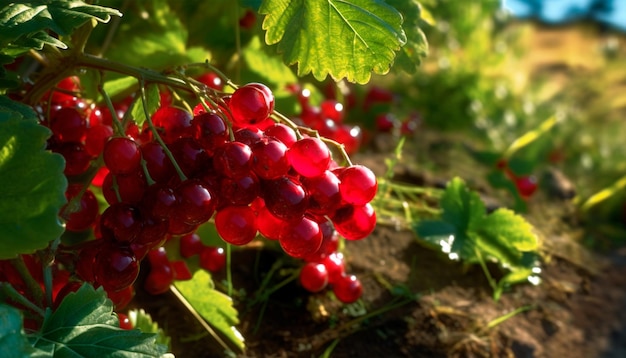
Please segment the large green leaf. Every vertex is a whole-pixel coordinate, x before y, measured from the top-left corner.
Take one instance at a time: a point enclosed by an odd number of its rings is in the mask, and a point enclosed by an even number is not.
[[[67,36],[76,28],[93,19],[102,22],[108,22],[112,16],[122,16],[118,10],[94,5],[89,5],[82,1],[54,0],[34,0],[14,2],[9,4],[0,9],[0,51],[4,53],[10,53],[14,55],[31,49],[41,49],[45,43],[62,48],[67,48],[65,44],[48,33],[49,30],[61,36]]]
[[[235,327],[239,322],[238,317],[238,313],[233,306],[232,299],[226,295],[212,288],[211,276],[205,270],[198,270],[191,280],[183,281],[175,281],[175,286],[201,316],[213,327],[229,339],[237,347],[242,351],[244,348],[244,339]]]
[[[396,66],[401,69],[409,73],[415,73],[422,60],[428,53],[428,43],[425,35],[421,28],[423,22],[421,18],[422,13],[422,9],[418,1],[412,0],[386,0],[389,4],[397,9],[402,15],[404,20],[402,25],[407,37],[407,41],[405,46],[403,46],[396,60]]]
[[[243,51],[243,57],[248,68],[257,75],[264,79],[264,83],[273,83],[279,88],[284,87],[285,84],[293,83],[297,82],[297,79],[290,68],[283,63],[279,58],[271,56],[267,53],[263,51],[261,40],[257,37],[254,37]]]
[[[161,357],[166,352],[166,346],[156,343],[156,335],[135,330],[126,330],[119,328],[118,318],[113,312],[113,305],[102,288],[96,290],[88,284],[84,284],[78,291],[68,294],[54,312],[48,311],[44,320],[41,330],[30,336],[31,343],[37,348],[52,349],[55,357],[103,357],[107,356],[126,357]]]
[[[325,1],[311,0],[264,0],[259,12],[266,15],[262,26],[266,33],[265,40],[267,44],[278,44],[278,51],[283,54],[285,62],[289,65],[299,63],[297,72],[300,77],[311,72],[317,80],[323,80],[329,73],[336,81],[345,77],[349,82],[368,83],[372,73],[383,74],[388,72],[398,51],[406,42],[406,36],[402,28],[402,15],[394,8],[379,0],[363,0],[347,1],[329,0]]]
[[[441,207],[443,211],[442,217],[443,221],[451,224],[457,228],[459,232],[465,232],[470,228],[485,215],[485,207],[478,194],[468,189],[464,181],[458,177],[453,179],[448,183],[445,191],[441,199]]]
[[[494,285],[494,296],[498,298],[504,284],[512,284],[520,281],[519,276],[525,274],[527,278],[537,270],[539,243],[531,225],[523,218],[509,209],[501,208],[496,210],[490,214],[486,213],[485,207],[477,193],[470,190],[461,178],[455,178],[448,183],[440,202],[442,213],[440,220],[425,220],[417,223],[413,228],[419,237],[427,243],[438,247],[452,259],[460,259],[470,263],[484,263],[486,259],[495,261],[503,268],[515,274],[507,276],[507,280],[498,285]]]
[[[176,14],[172,12],[167,0],[133,1],[131,6],[125,12],[125,16],[116,32],[114,37],[109,46],[104,53],[108,59],[129,65],[160,70],[193,62],[202,62],[209,57],[208,51],[191,50],[187,47],[188,33],[187,27]],[[92,51],[101,52],[102,48],[91,48]],[[101,46],[96,40],[92,45]]]
[[[19,254],[28,253],[46,247],[48,243],[61,235],[63,227],[58,217],[59,210],[66,202],[64,194],[68,182],[63,174],[64,161],[61,156],[45,150],[46,142],[51,133],[48,129],[38,124],[35,113],[28,107],[13,101],[4,96],[0,96],[0,259],[12,258]]]
[[[6,358],[26,358],[31,356],[32,352],[32,348],[28,342],[22,328],[22,317],[20,311],[13,307],[4,304],[0,304],[0,356]]]

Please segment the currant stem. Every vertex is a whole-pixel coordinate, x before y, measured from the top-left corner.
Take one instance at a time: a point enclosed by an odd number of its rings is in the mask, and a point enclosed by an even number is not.
[[[43,302],[44,293],[41,287],[37,281],[33,277],[27,267],[21,255],[16,258],[10,260],[12,265],[18,272],[20,276],[26,285],[28,290],[32,295],[36,305],[41,306]]]
[[[36,305],[21,294],[9,283],[5,282],[0,282],[0,288],[5,295],[16,302],[24,306],[42,317],[46,316],[44,310]]]
[[[175,159],[172,153],[167,146],[163,141],[154,124],[148,110],[147,105],[147,99],[145,91],[145,83],[144,78],[139,78],[140,91],[141,95],[141,99],[145,117],[149,127],[155,139],[163,149],[165,153],[168,158],[172,163],[181,181],[186,181],[187,178]]]
[[[231,261],[231,244],[227,243],[226,246],[226,265],[227,287],[227,292],[228,296],[232,296],[233,288],[232,280]]]
[[[112,122],[114,126],[115,134],[121,137],[125,136],[125,131],[123,126],[112,103],[111,99],[106,92],[102,83],[100,82],[98,85],[98,92],[102,95],[106,105],[110,113],[112,118]],[[99,77],[102,78],[102,76]]]
[[[146,179],[148,186],[151,186],[155,184],[156,182],[151,176],[148,170],[146,160],[142,157],[140,162],[142,169],[142,170]]]

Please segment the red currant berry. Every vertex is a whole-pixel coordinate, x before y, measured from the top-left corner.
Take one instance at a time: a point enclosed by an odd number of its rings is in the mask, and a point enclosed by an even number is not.
[[[125,175],[115,175],[109,172],[104,179],[102,186],[103,194],[107,202],[110,204],[121,202],[132,204],[138,204],[142,199],[147,189],[147,183],[142,171],[139,170]],[[117,193],[114,188],[114,182],[117,186]]]
[[[215,226],[218,233],[223,240],[234,245],[244,245],[252,241],[256,236],[257,232],[256,217],[253,210],[248,206],[228,206],[216,212],[215,221]]]
[[[287,157],[292,167],[301,175],[305,177],[313,177],[321,175],[328,169],[331,157],[330,151],[324,142],[322,142],[319,138],[309,137],[300,140],[293,144],[289,149],[287,153]]]
[[[353,154],[357,152],[360,146],[362,139],[362,132],[360,126],[353,126],[346,124],[339,124],[336,129],[336,130],[332,136],[332,139],[344,145],[344,150],[349,154]]]
[[[232,114],[235,123],[241,125],[253,124],[258,123],[266,119],[270,115],[273,110],[274,104],[274,97],[270,90],[265,85],[253,83],[245,85],[240,87],[233,93],[228,105]]]
[[[326,268],[328,272],[329,276],[329,284],[334,284],[340,277],[344,275],[345,269],[344,257],[342,253],[335,252],[329,255],[321,262]]]
[[[102,213],[101,219],[101,231],[106,235],[112,235],[115,240],[119,242],[132,242],[137,236],[141,230],[142,222],[139,211],[136,207],[125,203],[118,203],[110,206]]]
[[[321,115],[331,120],[336,123],[341,123],[343,120],[344,112],[342,104],[333,99],[328,99],[323,101],[320,105]]]
[[[265,180],[278,178],[287,174],[291,167],[286,155],[287,151],[287,147],[280,141],[272,139],[267,139],[257,142],[252,148],[252,169],[258,177]]]
[[[141,157],[141,153],[138,145],[134,140],[124,137],[116,137],[111,139],[104,145],[103,158],[106,165],[112,174],[128,174],[135,171],[139,168]]]
[[[131,285],[121,290],[113,292],[114,291],[107,291],[107,295],[109,299],[113,302],[115,311],[123,310],[132,300],[135,294],[134,286]]]
[[[79,201],[76,206],[69,209],[65,205],[61,210],[62,214],[67,212],[66,223],[66,229],[70,231],[82,231],[88,229],[95,223],[99,210],[97,200],[91,190],[87,189],[82,194]],[[66,192],[66,196],[68,203],[78,195],[80,194],[83,188],[83,184],[70,184]]]
[[[177,199],[174,190],[164,185],[156,184],[149,187],[146,191],[142,199],[141,205],[142,211],[155,218],[164,219],[168,219],[172,210],[176,207]]]
[[[279,238],[281,228],[286,225],[285,221],[275,216],[269,211],[265,205],[264,205],[258,209],[257,214],[257,223],[259,232],[266,238],[270,240],[278,240]]]
[[[289,255],[296,258],[303,258],[314,253],[320,248],[322,241],[322,234],[318,223],[304,216],[302,219],[296,222],[291,222],[282,228],[279,235],[279,242],[284,251]]]
[[[64,173],[69,176],[79,175],[85,173],[89,167],[93,158],[92,156],[87,153],[83,144],[79,142],[68,142],[66,143],[60,143],[51,148],[54,152],[61,154],[64,158],[66,162]]]
[[[113,133],[113,128],[107,125],[99,124],[89,128],[86,135],[85,142],[85,149],[91,156],[96,157],[101,154],[108,139],[112,137]]]
[[[117,313],[117,314],[119,321],[119,327],[125,330],[131,330],[134,328],[132,324],[132,323],[127,315],[122,313]]]
[[[155,295],[161,294],[168,291],[174,279],[174,271],[173,271],[168,258],[166,250],[162,247],[149,251],[147,256],[150,264],[150,271],[144,283],[144,289],[149,293]]]
[[[192,138],[180,138],[171,143],[169,147],[176,161],[185,175],[192,177],[205,168],[210,165],[210,159],[208,155],[196,140]]]
[[[340,181],[339,188],[343,200],[349,204],[358,205],[364,205],[370,202],[375,196],[377,189],[377,181],[376,177],[372,171],[366,167],[361,165],[353,165],[341,171],[338,177]]]
[[[302,218],[308,206],[308,196],[302,184],[292,177],[282,177],[277,179],[266,181],[262,187],[263,197],[267,208],[272,214],[280,219],[288,221],[296,221]]]
[[[177,139],[191,136],[193,135],[192,124],[192,114],[180,108],[172,107],[161,107],[156,111],[152,117],[152,120],[160,135],[163,141],[167,144],[173,143]]]
[[[214,153],[213,162],[214,168],[221,174],[228,177],[234,177],[244,175],[250,171],[252,154],[251,148],[247,145],[240,142],[228,142],[216,149]]]
[[[216,148],[226,143],[229,139],[229,130],[223,119],[215,113],[203,113],[194,117],[192,122],[194,127],[194,138],[198,141],[201,146],[207,153],[212,154]]]
[[[190,179],[183,182],[175,191],[178,202],[175,209],[180,216],[185,224],[197,225],[206,222],[212,217],[216,207],[215,196],[205,183],[195,179]]]
[[[260,192],[260,184],[259,180],[255,174],[251,172],[249,173],[231,178],[229,177],[224,177],[221,181],[220,186],[221,190],[220,203],[224,202],[225,204],[238,205],[248,205],[256,198],[257,198]]]
[[[106,291],[110,292],[114,292],[122,290],[133,284],[138,275],[139,269],[138,262],[133,252],[128,245],[110,243],[104,246],[98,253],[95,259],[94,266],[95,281],[103,286]]]
[[[204,247],[200,237],[196,232],[192,234],[185,235],[180,238],[180,253],[183,258],[188,258],[198,254],[202,251]]]
[[[222,80],[216,73],[212,72],[208,72],[202,75],[195,79],[214,89],[220,91],[222,91],[224,86]]]
[[[87,132],[87,121],[83,114],[79,113],[75,108],[65,107],[55,112],[51,119],[51,124],[50,126],[52,131],[61,142],[79,142],[83,140]]]
[[[515,184],[519,194],[524,198],[528,198],[534,194],[538,186],[537,181],[535,177],[531,175],[532,176],[526,176],[520,177],[515,179]]]
[[[226,256],[223,248],[221,248],[210,246],[206,246],[200,253],[199,257],[200,261],[200,266],[205,269],[209,271],[214,273],[220,271],[225,267],[226,261]]]
[[[309,206],[307,211],[315,215],[332,215],[341,202],[341,195],[339,189],[340,182],[336,175],[332,172],[327,170],[322,175],[311,178],[303,178],[302,183],[306,189],[309,195]]]
[[[275,123],[264,131],[264,135],[268,138],[274,138],[280,141],[288,148],[292,146],[297,140],[296,134],[293,129],[284,124],[280,123]]]
[[[372,206],[368,202],[368,204],[361,206],[346,205],[338,209],[332,217],[332,220],[338,233],[348,240],[359,240],[368,236],[374,229],[376,225],[376,215]]]
[[[300,272],[299,279],[302,286],[308,291],[313,293],[322,291],[326,287],[328,283],[328,272],[326,268],[323,264],[310,262],[303,266]]]
[[[356,276],[352,275],[344,275],[339,278],[333,285],[333,292],[337,298],[342,302],[347,304],[355,302],[361,297],[363,290],[361,283]]]
[[[146,167],[151,178],[158,183],[167,183],[175,174],[174,166],[166,154],[163,148],[156,142],[146,142],[141,147],[141,154],[146,163]]]
[[[193,276],[186,262],[182,260],[177,260],[179,261],[171,261],[170,265],[174,273],[174,279],[177,280],[190,280]]]

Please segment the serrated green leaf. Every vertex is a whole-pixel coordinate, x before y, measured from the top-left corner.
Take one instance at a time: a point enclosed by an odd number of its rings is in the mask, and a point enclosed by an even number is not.
[[[421,239],[426,242],[440,247],[442,252],[447,253],[450,259],[461,259],[468,263],[480,263],[484,266],[485,260],[494,260],[503,268],[518,274],[509,278],[519,281],[519,276],[521,271],[532,274],[538,266],[538,254],[539,242],[531,226],[526,220],[509,209],[501,208],[488,215],[485,211],[485,207],[477,193],[470,191],[462,180],[454,177],[448,184],[440,203],[442,210],[441,220],[425,220],[414,225],[413,229]],[[492,285],[494,292],[494,297],[499,297],[505,283],[501,282],[496,285],[494,281]]]
[[[31,356],[32,348],[28,342],[26,337],[22,329],[22,317],[20,311],[11,306],[0,303],[0,356],[7,358],[26,358]]]
[[[427,242],[437,246],[441,246],[442,240],[447,243],[451,236],[456,236],[456,228],[452,225],[443,221],[437,220],[422,220],[417,223],[413,228],[416,233]]]
[[[0,96],[0,259],[12,258],[19,254],[30,253],[43,248],[51,241],[59,237],[63,231],[63,226],[58,217],[59,210],[66,202],[64,194],[68,182],[63,173],[65,163],[62,156],[45,150],[46,141],[51,134],[50,130],[38,124],[34,112],[28,107],[13,101],[4,96]]]
[[[481,219],[485,214],[485,206],[478,194],[470,190],[462,179],[455,177],[448,183],[440,201],[441,209],[443,210],[442,219],[446,222],[451,224],[457,228],[459,232],[465,232]]]
[[[52,0],[34,0],[11,3],[0,9],[0,52],[16,55],[29,49],[41,49],[45,43],[62,48],[68,47],[62,42],[47,33],[51,31],[61,36],[67,36],[76,28],[93,19],[102,22],[108,22],[112,16],[122,16],[118,10],[94,5],[89,5],[82,1]]]
[[[144,105],[140,95],[134,102],[131,109],[131,116],[138,127],[141,128],[146,120],[146,110],[151,117],[160,106],[160,96],[158,86],[153,84],[150,84],[145,87],[146,99],[146,107],[144,110]]]
[[[201,316],[213,327],[229,339],[237,347],[242,350],[245,348],[244,339],[235,327],[239,322],[238,313],[233,306],[232,299],[226,295],[216,290],[212,289],[211,277],[205,270],[200,270],[196,272],[191,280],[183,281],[175,281],[175,286]]]
[[[84,284],[78,291],[68,294],[54,312],[48,310],[40,331],[30,336],[31,343],[36,347],[48,348],[52,342],[55,357],[101,357],[114,355],[121,357],[161,357],[165,352],[167,346],[156,344],[156,334],[143,333],[138,330],[126,330],[119,328],[119,322],[117,317],[113,312],[113,305],[102,288],[97,290],[88,284]]]
[[[396,60],[396,67],[401,69],[411,74],[416,72],[418,67],[421,63],[422,59],[428,55],[428,43],[425,35],[420,26],[422,23],[422,9],[418,1],[412,0],[387,0],[387,2],[401,13],[403,17],[403,22],[402,27],[406,34],[407,42],[402,48]]]
[[[268,55],[263,49],[261,41],[258,37],[254,37],[243,51],[243,57],[247,66],[250,70],[264,79],[264,83],[273,83],[279,88],[284,86],[284,84],[293,83],[297,82],[297,78],[289,67],[284,64],[279,58]]]
[[[163,345],[170,347],[170,338],[165,333],[158,325],[157,323],[153,321],[151,316],[142,309],[137,310],[136,309],[128,311],[128,316],[134,328],[139,330],[145,333],[153,333],[157,335],[156,342]]]
[[[474,229],[482,238],[488,238],[490,242],[501,241],[505,242],[517,251],[527,252],[528,251],[534,251],[538,249],[538,241],[537,236],[532,232],[532,227],[525,219],[506,208],[500,208],[495,211],[481,220]]]
[[[367,83],[372,73],[383,74],[388,72],[396,54],[406,42],[406,36],[402,28],[402,15],[394,8],[379,0],[330,1],[302,0],[264,0],[259,10],[264,15],[263,28],[266,32],[265,40],[268,45],[278,44],[278,52],[282,53],[287,65],[298,64],[297,76],[303,76],[311,72],[317,80],[323,80],[329,73],[336,81],[345,78],[350,82]]]

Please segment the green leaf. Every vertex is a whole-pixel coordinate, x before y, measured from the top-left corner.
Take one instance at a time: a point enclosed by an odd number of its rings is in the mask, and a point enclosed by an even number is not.
[[[124,330],[120,328],[118,318],[113,312],[113,305],[102,288],[96,290],[88,284],[84,284],[78,291],[68,294],[54,312],[48,310],[41,329],[29,338],[35,347],[49,348],[52,344],[55,357],[101,357],[114,355],[121,357],[161,357],[165,352],[167,347],[156,343],[156,335],[135,330]]]
[[[443,221],[451,224],[456,227],[459,232],[465,232],[479,221],[485,214],[485,206],[478,194],[468,189],[465,183],[462,179],[455,177],[448,183],[440,203],[443,213],[442,217]]]
[[[491,242],[504,242],[509,246],[520,252],[534,251],[538,249],[538,241],[537,237],[532,231],[532,227],[525,219],[506,208],[500,208],[484,218],[478,223],[474,229],[483,238]]]
[[[211,276],[205,270],[200,270],[196,272],[191,280],[183,281],[175,281],[175,286],[201,316],[213,327],[225,336],[237,347],[242,351],[244,348],[244,339],[235,327],[239,322],[237,315],[239,314],[233,306],[232,299],[226,295],[212,288]]]
[[[48,129],[38,124],[35,113],[28,107],[13,101],[4,96],[0,96],[0,259],[12,258],[19,254],[30,253],[43,248],[51,241],[59,237],[64,230],[58,216],[59,211],[66,201],[64,194],[68,182],[63,174],[64,164],[63,157],[45,150],[47,138],[52,134]]]
[[[109,60],[139,67],[148,67],[155,70],[160,70],[197,61],[203,62],[209,55],[208,50],[203,53],[202,58],[198,58],[198,51],[188,53],[187,43],[188,37],[187,27],[171,10],[170,6],[166,0],[152,0],[135,2],[120,25],[105,54]],[[91,50],[98,52],[102,49],[96,48]]]
[[[261,41],[258,37],[254,37],[243,51],[243,57],[249,69],[256,74],[265,80],[264,83],[272,83],[276,85],[276,87],[283,87],[285,84],[297,82],[297,77],[293,74],[292,70],[288,67],[277,57],[268,55],[263,49]]]
[[[427,242],[436,246],[442,246],[442,241],[444,241],[444,245],[449,244],[450,236],[455,236],[457,232],[456,231],[456,227],[446,222],[438,220],[423,220],[414,225],[414,231]]]
[[[45,43],[62,49],[68,47],[62,42],[47,33],[51,31],[61,36],[67,36],[76,28],[93,19],[102,22],[108,22],[112,16],[123,16],[118,10],[84,3],[83,1],[51,0],[34,0],[11,3],[0,9],[0,52],[16,55],[15,50],[23,52],[29,49],[41,49]]]
[[[305,0],[264,0],[259,12],[266,15],[262,25],[266,33],[265,40],[268,45],[278,44],[278,52],[283,54],[285,63],[289,65],[298,63],[297,76],[303,76],[311,72],[317,80],[324,80],[329,73],[336,81],[345,77],[349,82],[368,83],[372,73],[383,74],[388,72],[396,54],[406,42],[406,36],[401,26],[403,17],[397,10],[380,0],[329,1]]]
[[[158,86],[153,84],[150,84],[145,87],[146,97],[146,105],[148,113],[151,117],[156,111],[160,105],[160,98]],[[139,128],[142,128],[143,124],[147,120],[143,102],[140,95],[136,98],[131,109],[131,115],[134,121]]]
[[[421,28],[422,22],[422,9],[419,3],[414,0],[387,0],[387,3],[396,8],[402,15],[404,20],[402,26],[407,38],[406,45],[403,46],[396,60],[396,66],[401,69],[411,74],[415,73],[422,60],[428,53],[428,43],[425,35]]]
[[[131,322],[133,327],[145,333],[152,333],[157,334],[156,343],[164,345],[168,347],[170,346],[170,339],[158,325],[156,322],[153,322],[152,317],[142,309],[138,310],[135,309],[128,312],[128,316]]]
[[[137,88],[138,83],[136,78],[131,76],[125,76],[108,81],[103,84],[103,88],[106,94],[111,98],[119,98],[125,95],[131,94],[129,93],[135,91],[131,91]]]
[[[504,284],[520,282],[520,272],[527,272],[526,279],[538,269],[538,256],[539,242],[531,226],[526,220],[509,209],[501,208],[488,215],[485,211],[485,207],[477,193],[470,191],[462,180],[457,177],[449,182],[443,195],[440,204],[442,211],[441,220],[425,220],[414,225],[413,229],[426,243],[440,247],[442,252],[446,253],[450,259],[461,259],[469,263],[481,263],[485,269],[484,261],[488,259],[496,261],[501,267],[517,274],[508,276],[508,280],[516,280],[493,284],[494,297],[500,297]]]
[[[3,304],[0,304],[0,356],[7,358],[26,358],[31,356],[33,349],[30,345],[22,329],[22,319],[21,312],[17,309],[11,306]]]

